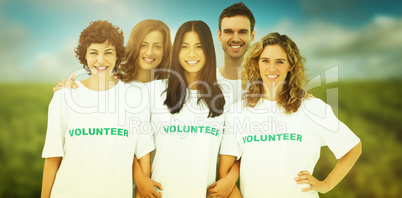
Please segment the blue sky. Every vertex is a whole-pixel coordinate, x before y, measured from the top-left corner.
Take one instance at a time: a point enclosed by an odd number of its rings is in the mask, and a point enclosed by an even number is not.
[[[189,20],[203,20],[210,26],[214,39],[219,66],[223,65],[223,52],[220,43],[217,38],[218,18],[222,10],[239,1],[225,0],[214,0],[194,1],[174,0],[170,1],[156,0],[90,0],[86,1],[76,0],[65,1],[45,0],[0,0],[0,66],[3,76],[0,82],[36,81],[51,82],[59,81],[81,66],[75,57],[73,51],[77,43],[80,32],[89,25],[89,21],[100,20],[108,20],[122,28],[127,41],[128,35],[136,23],[149,18],[162,20],[170,27],[173,39],[176,31],[181,24]],[[289,35],[298,45],[302,54],[307,59],[306,66],[311,79],[336,66],[340,79],[379,79],[402,78],[402,35],[402,20],[401,3],[397,1],[349,0],[340,0],[334,1],[322,0],[248,1],[244,2],[254,14],[256,19],[256,41],[270,32],[278,32]]]

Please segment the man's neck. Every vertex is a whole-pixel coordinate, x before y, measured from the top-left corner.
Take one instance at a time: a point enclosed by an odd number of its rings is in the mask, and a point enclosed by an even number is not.
[[[224,78],[227,79],[232,80],[236,80],[240,79],[241,65],[243,58],[235,59],[233,59],[229,57],[225,54],[224,61],[224,66],[220,68],[219,67],[219,71]]]

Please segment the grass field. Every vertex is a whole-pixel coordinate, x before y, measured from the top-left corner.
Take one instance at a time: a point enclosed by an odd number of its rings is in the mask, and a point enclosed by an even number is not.
[[[397,80],[393,81],[377,81],[343,82],[325,87],[319,87],[311,90],[312,95],[327,101],[327,90],[338,90],[339,96],[338,109],[338,117],[361,138],[363,145],[363,154],[347,177],[333,190],[320,197],[340,197],[344,198],[353,197],[400,197],[402,193],[402,138],[402,89],[401,91],[402,81]],[[53,84],[0,84],[0,173],[0,197],[39,197],[40,192],[43,162],[41,154],[45,137],[47,121],[47,108],[53,94],[52,89]],[[316,166],[314,175],[320,179],[324,178],[334,166],[336,161],[332,153],[325,146],[322,150],[321,158]]]
[[[346,178],[331,192],[320,197],[400,197],[402,194],[402,161],[402,116],[401,112],[402,108],[402,88],[401,90],[402,81],[395,81],[377,82],[368,81],[366,82],[346,82],[338,84],[339,96],[339,114],[338,118],[360,137],[363,144],[363,153],[355,166]],[[316,174],[321,178],[325,178],[336,162],[333,157],[328,148],[323,148],[322,156],[315,169]],[[325,86],[312,91],[314,95],[320,98],[325,98]]]

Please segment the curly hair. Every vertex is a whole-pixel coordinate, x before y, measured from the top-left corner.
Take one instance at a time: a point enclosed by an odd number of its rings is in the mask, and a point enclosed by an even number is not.
[[[99,21],[92,21],[88,27],[82,31],[79,40],[78,45],[75,49],[76,56],[85,69],[91,74],[91,72],[87,64],[86,56],[87,50],[90,45],[94,43],[104,43],[107,41],[109,45],[115,46],[116,51],[117,61],[116,59],[115,70],[123,60],[124,62],[125,51],[124,42],[124,38],[122,30],[118,27],[111,24],[111,22],[98,20]]]
[[[156,72],[156,79],[164,79],[168,77],[168,72],[165,70],[170,69],[172,41],[171,40],[170,30],[166,24],[159,20],[148,19],[140,22],[133,28],[130,34],[127,44],[126,57],[126,61],[118,68],[117,75],[125,82],[129,82],[133,81],[136,76],[138,72],[139,53],[140,47],[143,40],[146,35],[154,31],[160,31],[163,36],[163,55],[161,63],[158,65],[157,69],[164,69],[164,72]]]
[[[243,94],[243,98],[245,101],[245,106],[254,107],[258,102],[262,96],[263,90],[263,83],[260,75],[258,62],[261,54],[267,45],[278,45],[286,52],[290,65],[290,69],[282,86],[282,88],[277,95],[277,102],[278,106],[284,108],[285,113],[289,114],[297,111],[300,106],[303,99],[306,95],[303,88],[307,80],[304,71],[305,70],[304,65],[305,59],[301,56],[297,45],[286,35],[282,35],[276,32],[275,33],[271,33],[262,38],[259,42],[253,44],[245,55],[242,65],[242,70],[241,74],[242,82],[242,89],[247,91]]]

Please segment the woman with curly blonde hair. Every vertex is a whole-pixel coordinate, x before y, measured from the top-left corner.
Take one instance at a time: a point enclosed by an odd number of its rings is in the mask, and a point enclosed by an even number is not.
[[[240,191],[243,197],[319,197],[317,192],[325,193],[334,188],[346,175],[354,165],[361,153],[361,143],[359,138],[344,124],[338,120],[332,111],[331,107],[319,99],[305,96],[303,88],[306,78],[304,72],[304,59],[300,54],[298,47],[288,36],[277,33],[270,33],[252,46],[245,56],[243,64],[242,79],[242,86],[245,91],[242,101],[235,103],[227,115],[225,123],[225,132],[222,142],[220,163],[230,168],[238,158],[241,158],[240,177]],[[325,180],[319,181],[312,175],[314,167],[320,156],[320,150],[321,146],[328,146],[338,160],[335,167]]]
[[[247,106],[254,107],[261,97],[267,97],[276,100],[279,105],[284,108],[286,113],[292,113],[297,111],[305,95],[304,92],[303,87],[306,81],[306,77],[304,73],[304,65],[305,59],[300,55],[299,50],[294,42],[290,38],[285,35],[281,35],[277,33],[271,33],[261,39],[261,41],[252,45],[250,49],[247,53],[243,62],[242,79],[242,89],[247,91],[244,95]],[[274,71],[270,72],[273,68],[268,68],[269,59],[262,59],[259,65],[260,57],[267,45],[281,47],[286,54],[288,59],[289,68],[286,67],[286,70],[280,74]],[[274,65],[280,70],[285,67],[287,60],[277,60]],[[260,64],[263,70],[260,70]]]

